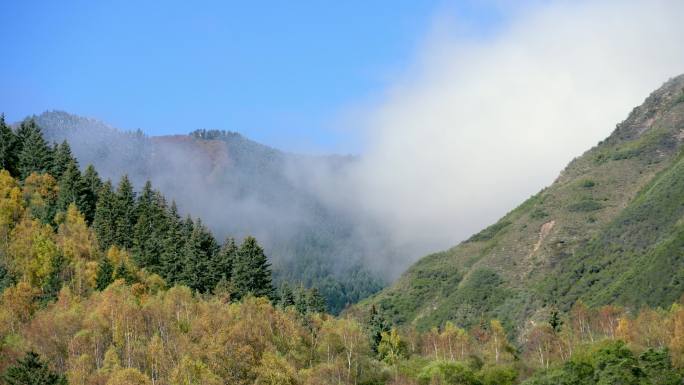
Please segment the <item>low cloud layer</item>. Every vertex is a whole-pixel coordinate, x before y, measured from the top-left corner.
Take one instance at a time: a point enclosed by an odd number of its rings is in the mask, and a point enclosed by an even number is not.
[[[684,2],[676,1],[565,1],[531,6],[519,11],[496,35],[474,39],[462,38],[458,24],[445,23],[442,17],[418,54],[414,68],[391,88],[381,104],[368,109],[360,124],[365,128],[366,150],[361,160],[342,182],[322,184],[329,198],[387,226],[395,245],[395,273],[423,254],[451,246],[490,223],[551,182],[568,162],[607,136],[620,121],[653,90],[669,78],[684,72]]]
[[[494,32],[470,39],[455,17],[439,15],[413,63],[376,104],[359,108],[365,112],[343,120],[346,125],[362,127],[364,150],[359,158],[293,156],[260,146],[231,134],[225,144],[179,137],[150,139],[121,133],[93,120],[77,119],[58,112],[44,117],[40,123],[53,128],[53,140],[69,139],[83,165],[93,161],[104,176],[115,178],[127,171],[139,185],[148,177],[185,211],[202,217],[220,236],[254,234],[263,242],[274,261],[287,265],[294,256],[304,261],[325,260],[326,268],[343,271],[360,259],[392,279],[421,256],[453,246],[492,222],[552,181],[568,162],[607,136],[622,119],[651,92],[672,76],[684,72],[684,1],[574,1],[533,3],[502,13],[512,16]],[[292,273],[307,276],[308,271]]]

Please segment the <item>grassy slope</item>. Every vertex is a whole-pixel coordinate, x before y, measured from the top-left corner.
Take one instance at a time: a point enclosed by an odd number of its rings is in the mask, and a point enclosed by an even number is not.
[[[425,257],[415,264],[393,285],[361,304],[376,303],[389,318],[398,323],[412,323],[422,329],[438,325],[447,320],[453,320],[465,327],[491,317],[502,319],[510,330],[523,327],[525,319],[545,317],[550,306],[566,309],[578,299],[594,304],[615,303],[636,306],[643,304],[664,305],[676,300],[684,291],[684,160],[679,151],[684,129],[684,75],[670,81],[650,96],[605,140],[570,163],[553,184],[532,197],[494,224],[452,249]]]

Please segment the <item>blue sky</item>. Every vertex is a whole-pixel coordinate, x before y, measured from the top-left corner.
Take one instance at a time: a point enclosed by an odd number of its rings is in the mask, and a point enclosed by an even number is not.
[[[214,1],[115,1],[28,1],[3,1],[0,5],[0,45],[2,52],[0,63],[0,109],[11,122],[48,109],[58,109],[100,119],[122,129],[141,129],[151,135],[185,133],[198,128],[212,128],[238,131],[256,140],[288,150],[311,152],[356,152],[359,146],[353,133],[342,130],[335,123],[345,109],[380,96],[396,76],[410,66],[417,50],[438,13],[452,14],[467,22],[472,33],[488,32],[500,22],[500,8],[471,1]]]

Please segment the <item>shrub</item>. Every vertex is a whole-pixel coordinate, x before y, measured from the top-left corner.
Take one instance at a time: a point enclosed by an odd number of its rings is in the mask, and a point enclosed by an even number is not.
[[[589,212],[598,210],[604,207],[600,203],[590,199],[586,199],[573,204],[568,206],[568,210],[572,212]]]

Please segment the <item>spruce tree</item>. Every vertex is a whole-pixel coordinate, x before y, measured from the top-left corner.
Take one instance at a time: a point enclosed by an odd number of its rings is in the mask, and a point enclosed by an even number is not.
[[[112,190],[112,182],[108,180],[100,189],[98,196],[93,223],[93,227],[101,250],[106,251],[116,242],[116,196]]]
[[[368,324],[370,329],[370,340],[371,350],[375,353],[377,353],[377,349],[382,337],[382,332],[389,332],[391,328],[390,324],[387,322],[381,313],[377,311],[375,305],[372,305],[370,311]]]
[[[215,254],[212,269],[216,273],[218,280],[223,280],[230,281],[232,277],[233,264],[238,252],[238,248],[233,237],[227,237],[219,252]]]
[[[43,173],[49,171],[51,164],[51,151],[43,137],[40,129],[32,118],[22,122],[18,131],[21,149],[18,155],[18,172],[22,180],[34,172]]]
[[[75,162],[70,162],[66,167],[59,180],[59,190],[57,202],[57,209],[64,212],[72,202],[76,205],[80,212],[89,211],[93,209],[85,206],[88,205],[86,187],[81,175],[80,170]]]
[[[92,164],[87,166],[87,167],[83,175],[83,183],[85,188],[84,193],[84,205],[82,213],[89,224],[93,224],[95,213],[98,197],[98,193],[102,186],[102,182],[97,172]]]
[[[42,292],[39,300],[44,304],[51,302],[57,299],[59,293],[63,285],[62,272],[66,263],[65,259],[60,253],[58,255],[52,258],[50,265],[50,272],[41,288]]]
[[[113,279],[123,279],[127,284],[131,284],[136,282],[136,277],[129,269],[124,261],[121,261],[117,267],[114,272]]]
[[[150,181],[148,180],[144,186],[142,192],[138,195],[135,210],[135,215],[138,219],[133,229],[132,251],[135,262],[140,267],[144,268],[154,263],[153,259],[153,255],[155,251],[150,242],[154,235],[154,222],[152,217],[152,213],[154,204],[154,192]]]
[[[114,278],[114,267],[111,263],[107,257],[103,257],[99,263],[98,262],[98,267],[96,279],[96,289],[101,291],[105,289],[113,282]]]
[[[73,163],[79,164],[72,154],[71,148],[66,140],[62,142],[62,143],[55,147],[54,151],[52,164],[50,169],[50,173],[55,179],[60,179],[69,166]]]
[[[4,381],[7,385],[67,385],[67,381],[65,377],[51,371],[47,363],[43,362],[37,353],[32,351],[26,353],[23,359],[20,359],[14,366],[10,366],[5,372],[3,377]]]
[[[307,308],[308,312],[313,313],[321,313],[325,312],[326,307],[325,300],[321,295],[319,291],[316,287],[312,287],[314,288],[309,289],[307,297]]]
[[[301,282],[293,291],[295,309],[301,314],[306,314],[308,310],[308,297],[306,289]]]
[[[132,246],[132,236],[134,227],[136,222],[135,207],[135,193],[132,184],[126,174],[121,179],[117,188],[115,204],[115,240],[117,245],[130,250]]]
[[[246,237],[240,247],[233,268],[232,280],[236,290],[236,298],[239,299],[249,294],[259,297],[264,296],[271,298],[273,296],[272,277],[268,260],[263,250],[258,244],[255,238],[251,237]]]
[[[148,181],[142,191],[138,199],[136,206],[136,215],[138,219],[134,227],[133,236],[133,244],[132,249],[134,258],[138,266],[146,268],[152,272],[162,274],[161,257],[164,247],[164,239],[168,230],[169,220],[166,210],[166,202],[162,194],[153,190],[150,182]]]
[[[281,285],[279,296],[279,303],[282,308],[287,308],[287,307],[295,305],[295,297],[293,292],[289,284],[286,282]]]
[[[181,281],[184,269],[183,252],[186,239],[181,218],[178,213],[176,203],[172,202],[171,206],[166,216],[167,220],[167,228],[163,238],[162,253],[160,257],[160,268],[162,277],[171,284]]]
[[[203,293],[211,291],[216,285],[220,279],[212,268],[212,264],[215,254],[218,253],[218,245],[213,237],[200,220],[197,220],[190,236],[185,243],[183,255],[184,262],[183,283],[193,289]]]
[[[16,146],[18,138],[16,136],[9,126],[5,122],[5,118],[4,114],[0,114],[0,169],[4,169],[10,172],[11,175],[16,175],[16,168],[17,157]]]

